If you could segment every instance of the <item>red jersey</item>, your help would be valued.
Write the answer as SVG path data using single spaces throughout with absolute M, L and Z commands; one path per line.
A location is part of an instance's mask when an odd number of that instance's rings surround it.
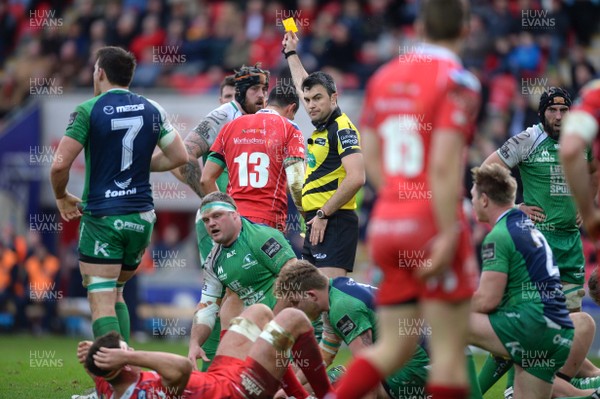
M 254 114 L 242 116 L 226 124 L 219 133 L 211 148 L 210 160 L 219 164 L 230 171 L 227 192 L 235 201 L 241 215 L 250 219 L 257 218 L 272 222 L 272 226 L 285 225 L 288 204 L 286 186 L 287 179 L 283 161 L 289 158 L 305 158 L 304 137 L 296 124 L 271 109 L 263 109 Z
M 205 399 L 219 398 L 242 399 L 264 399 L 271 398 L 279 387 L 278 381 L 272 376 L 261 365 L 251 358 L 244 360 L 227 356 L 216 356 L 207 373 L 193 370 L 183 392 L 176 394 L 174 388 L 163 387 L 160 375 L 154 371 L 142 371 L 136 384 L 131 385 L 121 398 L 130 399 Z M 113 399 L 113 387 L 102 378 L 95 378 L 96 389 L 99 399 Z
M 593 118 L 593 121 L 584 119 L 582 120 L 578 118 L 576 125 L 572 128 L 588 142 L 593 138 L 593 143 L 594 155 L 597 159 L 600 155 L 600 135 L 598 135 L 598 126 L 600 126 L 600 79 L 589 81 L 581 90 L 580 97 L 571 108 L 569 114 L 569 118 L 581 111 Z M 565 126 L 562 131 L 568 128 Z
M 141 371 L 139 380 L 135 385 L 131 385 L 122 397 L 132 399 L 187 399 L 198 398 L 197 393 L 201 392 L 205 393 L 209 392 L 217 394 L 219 389 L 224 384 L 216 381 L 213 377 L 206 373 L 202 373 L 198 371 L 193 371 L 183 392 L 176 394 L 175 388 L 168 388 L 163 386 L 160 375 L 154 371 Z M 99 399 L 109 399 L 113 398 L 113 389 L 110 384 L 102 378 L 95 378 L 96 389 Z
M 476 77 L 463 68 L 458 57 L 445 48 L 429 44 L 422 44 L 420 51 L 402 55 L 383 66 L 368 83 L 361 121 L 362 129 L 366 130 L 365 134 L 376 134 L 382 151 L 380 158 L 383 174 L 383 182 L 374 216 L 388 219 L 409 213 L 418 208 L 432 208 L 427 172 L 432 142 L 432 133 L 438 129 L 458 129 L 468 142 L 472 139 L 480 100 L 480 84 Z

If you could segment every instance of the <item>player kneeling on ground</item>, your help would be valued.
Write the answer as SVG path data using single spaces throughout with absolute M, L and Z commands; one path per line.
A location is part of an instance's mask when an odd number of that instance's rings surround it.
M 514 398 L 550 398 L 554 387 L 554 395 L 592 395 L 593 391 L 581 391 L 566 383 L 579 369 L 593 337 L 593 325 L 586 314 L 576 313 L 570 318 L 561 289 L 559 272 L 553 261 L 552 253 L 544 237 L 535 227 L 527 215 L 515 207 L 516 182 L 508 170 L 498 165 L 487 165 L 473 170 L 474 185 L 471 191 L 474 210 L 480 222 L 494 223 L 493 229 L 485 238 L 482 249 L 483 271 L 479 288 L 473 298 L 473 310 L 470 323 L 470 343 L 490 351 L 494 354 L 512 359 L 516 369 Z M 574 323 L 578 334 L 574 339 Z M 555 380 L 554 375 L 561 377 Z

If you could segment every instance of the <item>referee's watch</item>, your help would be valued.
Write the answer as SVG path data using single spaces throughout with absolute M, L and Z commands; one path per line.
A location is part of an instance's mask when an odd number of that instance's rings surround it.
M 318 209 L 316 213 L 316 217 L 320 219 L 328 219 L 328 217 L 322 209 Z

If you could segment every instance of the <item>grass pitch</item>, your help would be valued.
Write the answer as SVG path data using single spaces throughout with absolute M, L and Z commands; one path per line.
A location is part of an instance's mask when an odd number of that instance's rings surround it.
M 72 394 L 80 394 L 93 385 L 91 380 L 76 359 L 76 349 L 79 339 L 59 336 L 35 337 L 28 335 L 0 335 L 1 360 L 0 365 L 0 399 L 24 398 L 31 399 L 41 398 L 48 399 L 70 399 Z M 187 341 L 173 342 L 162 340 L 153 340 L 146 343 L 131 342 L 132 347 L 141 350 L 159 350 L 187 356 Z M 485 399 L 494 399 L 503 398 L 504 378 L 485 395 Z M 349 351 L 346 349 L 341 351 L 335 364 L 347 362 L 350 357 Z M 479 367 L 485 357 L 475 356 Z

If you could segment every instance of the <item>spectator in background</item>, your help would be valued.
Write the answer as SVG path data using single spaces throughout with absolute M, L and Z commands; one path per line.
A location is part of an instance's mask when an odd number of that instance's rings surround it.
M 116 23 L 115 30 L 111 33 L 109 41 L 108 39 L 108 44 L 111 45 L 124 48 L 129 48 L 130 45 L 135 36 L 136 32 L 137 18 L 137 14 L 132 11 L 126 11 L 120 15 Z
M 147 50 L 151 50 L 150 54 L 158 47 L 163 45 L 166 37 L 165 31 L 161 27 L 159 17 L 153 14 L 147 14 L 142 21 L 142 32 L 133 39 L 131 43 L 130 49 L 137 61 L 144 60 L 147 55 Z
M 542 58 L 541 49 L 530 32 L 523 31 L 519 34 L 517 43 L 509 52 L 505 60 L 508 68 L 514 76 L 519 76 L 535 73 L 541 67 Z
M 10 13 L 7 1 L 0 1 L 0 37 L 3 37 L 0 41 L 0 68 L 3 68 L 6 60 L 9 55 L 13 50 L 15 46 L 18 28 L 18 22 L 14 15 Z
M 43 304 L 43 313 L 34 315 L 32 320 L 34 333 L 39 333 L 43 331 L 48 331 L 51 327 L 50 322 L 56 318 L 56 308 L 57 300 L 61 298 L 62 294 L 57 285 L 60 264 L 57 257 L 49 253 L 45 245 L 40 242 L 35 245 L 33 249 L 33 253 L 27 258 L 24 265 L 26 270 L 28 283 L 27 290 L 29 298 L 33 303 Z
M 246 5 L 246 15 L 245 30 L 243 30 L 245 36 L 249 41 L 253 41 L 259 37 L 263 31 L 265 25 L 264 10 L 265 5 L 263 0 L 249 0 Z

